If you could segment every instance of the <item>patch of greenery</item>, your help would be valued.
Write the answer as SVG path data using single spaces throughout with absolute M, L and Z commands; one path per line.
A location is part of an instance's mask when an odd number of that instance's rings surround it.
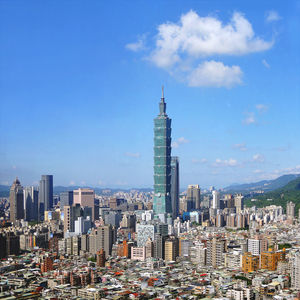
M 278 244 L 278 249 L 281 250 L 285 248 L 285 249 L 292 248 L 292 245 L 288 243 L 283 243 L 285 244 Z
M 296 217 L 300 208 L 300 178 L 296 178 L 298 179 L 293 180 L 283 187 L 279 189 L 266 193 L 262 195 L 248 196 L 245 199 L 245 205 L 249 207 L 254 205 L 258 207 L 263 207 L 267 206 L 272 205 L 282 206 L 286 211 L 286 206 L 289 201 L 295 203 L 295 212 Z M 250 200 L 253 198 L 257 199 L 257 201 L 253 202 Z
M 235 276 L 235 279 L 239 279 L 247 282 L 247 284 L 249 287 L 252 283 L 252 280 L 244 276 Z
M 86 260 L 93 262 L 96 262 L 97 261 L 95 257 L 90 257 Z

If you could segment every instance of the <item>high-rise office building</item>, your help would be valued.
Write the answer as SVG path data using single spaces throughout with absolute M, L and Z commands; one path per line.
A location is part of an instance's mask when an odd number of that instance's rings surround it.
M 179 213 L 179 196 L 180 192 L 179 187 L 179 158 L 177 157 L 172 157 L 171 160 L 171 194 L 172 214 L 172 218 L 175 219 L 176 219 Z
M 294 218 L 295 216 L 295 205 L 294 203 L 290 201 L 290 202 L 287 203 L 286 212 L 288 218 Z
M 25 187 L 24 192 L 24 219 L 27 221 L 34 221 L 38 220 L 38 196 L 39 192 L 38 191 L 35 187 L 31 186 L 27 187 Z
M 155 233 L 154 242 L 154 256 L 155 258 L 159 258 L 164 259 L 165 249 L 165 241 L 167 237 L 160 234 Z
M 41 177 L 39 189 L 39 203 L 38 207 L 39 211 L 39 217 L 40 219 L 44 215 L 44 211 L 50 211 L 53 206 L 53 175 L 42 175 Z
M 166 111 L 166 105 L 163 90 L 162 91 L 162 97 L 159 106 L 160 111 L 158 116 L 154 120 L 154 193 L 153 208 L 156 215 L 164 215 L 164 217 L 166 213 L 172 213 L 171 197 L 170 193 L 171 189 L 171 119 L 167 116 Z
M 64 206 L 64 232 L 70 231 L 68 232 L 74 232 L 75 228 L 75 221 L 81 216 L 82 212 L 81 208 L 79 204 L 72 206 Z
M 64 191 L 66 192 L 61 192 L 60 195 L 60 209 L 63 210 L 64 208 L 64 206 L 71 206 L 73 203 L 73 191 Z
M 192 209 L 200 209 L 200 189 L 199 185 L 189 185 L 187 191 L 187 201 L 191 203 L 191 205 L 190 205 Z
M 244 196 L 242 194 L 239 194 L 235 195 L 234 199 L 236 211 L 237 214 L 239 214 L 243 211 L 244 207 Z
M 14 223 L 17 221 L 15 220 L 23 219 L 24 217 L 24 205 L 23 192 L 23 188 L 20 183 L 20 182 L 17 177 L 16 179 L 13 183 L 10 189 L 10 193 L 9 197 L 10 203 L 10 221 Z
M 213 199 L 212 200 L 212 208 L 215 209 L 219 209 L 220 207 L 220 193 L 218 191 L 214 190 L 212 192 Z
M 170 236 L 170 237 L 166 239 L 165 244 L 165 258 L 163 258 L 167 261 L 176 261 L 176 259 L 179 255 L 179 242 L 178 238 L 174 236 Z
M 98 249 L 104 249 L 106 257 L 107 258 L 112 252 L 112 246 L 115 241 L 115 237 L 116 233 L 115 234 L 115 229 L 113 228 L 109 225 L 105 226 L 100 226 L 96 228 L 92 229 L 91 233 L 89 236 L 89 249 L 90 253 L 95 254 L 100 250 Z
M 95 195 L 94 190 L 87 188 L 80 188 L 78 189 L 73 191 L 73 201 L 74 205 L 79 204 L 83 207 L 88 207 L 92 208 L 92 221 L 93 221 L 99 217 L 99 212 L 98 214 L 95 208 Z

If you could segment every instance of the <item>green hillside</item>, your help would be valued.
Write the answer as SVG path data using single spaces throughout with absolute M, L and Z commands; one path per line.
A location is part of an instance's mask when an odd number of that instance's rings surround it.
M 298 216 L 298 211 L 300 208 L 300 178 L 296 179 L 289 182 L 289 183 L 282 187 L 273 191 L 266 193 L 262 195 L 250 196 L 245 199 L 245 205 L 250 207 L 254 205 L 258 207 L 262 207 L 270 205 L 281 205 L 286 210 L 286 204 L 291 201 L 296 204 L 295 211 L 296 216 Z M 251 201 L 252 197 L 253 198 L 257 199 L 256 203 Z

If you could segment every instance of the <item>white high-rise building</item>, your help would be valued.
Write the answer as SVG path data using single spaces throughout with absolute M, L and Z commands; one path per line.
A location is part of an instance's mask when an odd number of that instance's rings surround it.
M 218 191 L 214 190 L 213 192 L 212 190 L 212 197 L 213 195 L 212 204 L 212 208 L 215 209 L 219 209 L 220 207 L 220 193 Z
M 295 216 L 295 205 L 294 203 L 290 201 L 290 202 L 287 203 L 286 211 L 287 213 L 287 217 L 290 218 L 294 218 Z
M 298 253 L 292 258 L 291 271 L 291 284 L 293 288 L 300 290 L 300 253 Z
M 252 255 L 260 255 L 261 251 L 261 240 L 257 239 L 248 239 L 248 252 L 252 253 Z
M 137 223 L 136 226 L 137 242 L 137 246 L 140 247 L 144 247 L 149 237 L 152 241 L 154 240 L 154 236 L 155 230 L 154 225 L 143 224 Z

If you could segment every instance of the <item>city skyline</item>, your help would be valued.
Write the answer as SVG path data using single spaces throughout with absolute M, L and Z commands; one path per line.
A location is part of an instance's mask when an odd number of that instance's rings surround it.
M 76 1 L 72 9 L 62 0 L 59 11 L 47 0 L 43 4 L 1 1 L 1 26 L 6 29 L 1 35 L 3 46 L 1 53 L 1 87 L 0 122 L 1 162 L 0 184 L 11 185 L 17 175 L 24 186 L 37 185 L 41 174 L 54 174 L 54 185 L 65 185 L 111 187 L 153 187 L 153 137 L 152 120 L 156 112 L 160 86 L 164 83 L 169 112 L 174 121 L 172 155 L 180 157 L 180 182 L 182 189 L 191 184 L 222 187 L 235 183 L 242 183 L 274 178 L 284 174 L 299 173 L 300 165 L 298 154 L 300 149 L 299 128 L 299 55 L 300 45 L 298 36 L 300 1 L 292 1 L 284 5 L 278 1 L 257 5 L 257 0 L 250 4 L 229 1 L 225 3 L 218 1 L 196 3 L 189 1 L 172 5 L 167 1 L 156 6 L 135 2 L 110 6 L 94 1 L 83 7 Z M 228 45 L 221 51 L 218 44 L 225 34 L 235 47 Z M 199 38 L 206 29 L 208 34 L 216 33 L 208 44 Z M 195 45 L 187 37 L 196 27 L 198 31 Z M 134 16 L 134 23 L 126 21 L 122 27 L 121 18 L 125 12 L 129 19 Z M 168 30 L 173 30 L 178 38 L 169 41 Z

